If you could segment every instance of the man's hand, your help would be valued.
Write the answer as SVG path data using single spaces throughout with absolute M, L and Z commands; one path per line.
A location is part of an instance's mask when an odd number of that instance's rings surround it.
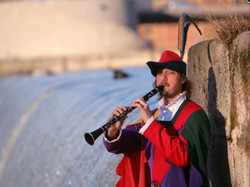
M 118 121 L 114 124 L 109 127 L 106 134 L 106 137 L 110 140 L 117 138 L 119 134 L 119 130 L 120 131 L 125 119 L 127 118 L 127 116 L 125 117 L 119 121 Z M 119 116 L 122 113 L 127 109 L 125 106 L 120 107 L 122 108 L 117 107 L 111 114 L 109 117 L 109 121 L 110 120 L 115 116 Z
M 137 99 L 130 105 L 128 106 L 133 107 L 138 107 L 140 109 L 141 113 L 142 120 L 146 123 L 152 116 L 149 106 L 145 101 L 143 98 L 139 98 Z

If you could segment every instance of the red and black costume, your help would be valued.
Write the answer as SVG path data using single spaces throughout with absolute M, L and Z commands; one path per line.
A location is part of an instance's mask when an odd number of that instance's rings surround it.
M 122 130 L 121 137 L 116 141 L 112 143 L 104 142 L 105 145 L 108 151 L 118 154 L 119 153 L 124 153 L 124 157 L 117 168 L 117 174 L 122 176 L 119 182 L 118 180 L 117 186 L 147 186 L 149 180 L 149 170 L 150 168 L 153 183 L 159 184 L 162 186 L 209 186 L 209 185 L 206 173 L 206 164 L 209 140 L 210 132 L 210 125 L 206 114 L 202 108 L 193 102 L 187 99 L 182 104 L 171 121 L 167 123 L 161 123 L 156 120 L 154 120 L 142 135 L 138 133 L 144 122 L 139 122 L 129 126 Z M 158 115 L 158 109 L 152 111 L 156 119 Z

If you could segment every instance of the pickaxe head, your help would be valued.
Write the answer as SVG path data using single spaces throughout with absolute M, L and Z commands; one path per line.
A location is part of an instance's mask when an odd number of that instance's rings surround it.
M 178 27 L 178 48 L 180 52 L 181 59 L 183 59 L 183 58 L 185 52 L 185 48 L 187 36 L 187 32 L 189 27 L 192 22 L 200 34 L 201 36 L 202 34 L 200 30 L 196 24 L 187 13 L 183 13 L 179 20 Z

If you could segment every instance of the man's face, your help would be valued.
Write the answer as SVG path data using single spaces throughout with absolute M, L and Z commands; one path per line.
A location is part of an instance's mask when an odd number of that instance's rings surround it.
M 161 96 L 169 98 L 174 98 L 179 95 L 182 91 L 182 86 L 185 82 L 185 78 L 178 72 L 168 69 L 158 69 L 156 75 L 156 85 L 164 85 L 164 89 Z

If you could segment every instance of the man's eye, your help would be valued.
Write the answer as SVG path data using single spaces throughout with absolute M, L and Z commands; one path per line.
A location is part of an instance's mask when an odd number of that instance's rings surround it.
M 157 71 L 157 75 L 163 74 L 162 73 L 162 71 Z

